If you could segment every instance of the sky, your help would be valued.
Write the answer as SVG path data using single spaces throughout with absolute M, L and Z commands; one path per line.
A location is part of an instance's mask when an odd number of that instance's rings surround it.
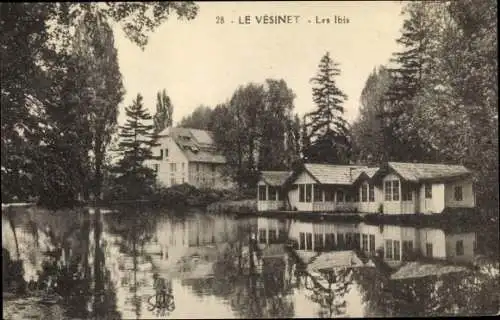
M 262 83 L 268 78 L 283 79 L 296 95 L 295 111 L 301 115 L 314 109 L 310 79 L 315 75 L 322 56 L 328 51 L 333 59 L 340 64 L 341 74 L 336 80 L 338 86 L 349 98 L 344 104 L 346 121 L 352 122 L 358 114 L 360 95 L 368 76 L 375 67 L 388 63 L 392 53 L 398 50 L 396 40 L 399 36 L 403 21 L 401 1 L 339 1 L 333 2 L 211 2 L 199 3 L 198 17 L 191 21 L 177 20 L 175 13 L 161 26 L 150 35 L 148 44 L 144 51 L 125 37 L 122 30 L 115 26 L 115 44 L 118 50 L 118 58 L 126 93 L 120 109 L 119 124 L 125 121 L 124 109 L 140 92 L 143 96 L 145 105 L 153 115 L 156 109 L 156 93 L 165 88 L 174 106 L 174 125 L 200 105 L 214 106 L 230 99 L 233 92 L 240 86 L 251 82 Z M 258 24 L 256 17 L 263 15 L 298 16 L 298 23 L 294 16 L 290 24 Z M 336 16 L 349 19 L 349 23 L 340 24 L 330 23 L 315 23 L 317 19 L 329 18 L 332 23 Z M 251 24 L 240 24 L 239 20 L 248 15 Z M 219 16 L 224 18 L 224 24 L 216 23 Z

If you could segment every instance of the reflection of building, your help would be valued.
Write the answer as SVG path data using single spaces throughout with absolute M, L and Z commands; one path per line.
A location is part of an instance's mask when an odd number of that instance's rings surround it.
M 475 208 L 475 196 L 470 172 L 464 166 L 456 165 L 388 162 L 377 168 L 347 165 L 307 164 L 291 173 L 285 183 L 268 183 L 276 176 L 288 176 L 289 172 L 280 172 L 264 173 L 261 179 L 258 197 L 258 207 L 260 211 L 275 210 L 282 206 L 289 210 L 326 212 L 339 211 L 353 211 L 371 213 L 398 214 L 430 213 L 442 213 L 445 208 Z M 284 198 L 280 200 L 280 190 L 284 190 Z
M 382 251 L 384 260 L 394 262 L 419 258 L 419 256 L 436 259 L 444 259 L 454 261 L 471 261 L 474 256 L 475 241 L 476 232 L 446 232 L 442 229 L 406 227 L 393 225 L 369 225 L 364 223 L 356 224 L 320 222 L 307 222 L 293 221 L 290 227 L 289 238 L 295 241 L 297 250 L 312 251 L 319 251 L 360 249 L 368 254 L 374 254 L 378 251 Z
M 226 164 L 226 160 L 222 154 L 216 149 L 211 132 L 196 129 L 184 128 L 170 128 L 170 127 L 159 133 L 158 143 L 161 145 L 151 148 L 155 159 L 147 161 L 147 165 L 156 171 L 157 175 L 157 181 L 168 187 L 178 184 L 187 183 L 197 187 L 208 187 L 222 189 L 232 187 L 232 182 L 225 177 L 223 173 Z
M 195 246 L 212 245 L 234 241 L 237 239 L 238 225 L 238 221 L 235 219 L 225 215 L 196 215 L 196 216 L 188 218 L 186 222 L 188 227 L 188 243 L 191 247 Z
M 257 226 L 258 230 L 257 237 L 257 241 L 261 244 L 268 245 L 278 243 L 283 243 L 287 238 L 287 230 L 286 221 L 273 218 L 259 217 L 257 219 Z

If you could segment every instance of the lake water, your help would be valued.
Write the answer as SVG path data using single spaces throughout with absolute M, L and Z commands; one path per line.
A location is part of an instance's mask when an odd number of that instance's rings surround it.
M 214 214 L 193 210 L 155 210 L 136 208 L 123 208 L 116 211 L 72 210 L 52 212 L 34 208 L 16 208 L 12 213 L 11 225 L 4 210 L 2 214 L 2 237 L 5 275 L 5 249 L 12 260 L 22 260 L 23 276 L 29 287 L 24 293 L 14 292 L 4 276 L 4 319 L 146 319 L 185 318 L 244 318 L 415 316 L 493 314 L 499 311 L 498 268 L 471 269 L 447 274 L 445 264 L 453 264 L 457 269 L 468 265 L 475 260 L 476 236 L 475 230 L 370 225 L 359 223 L 312 221 Z M 355 268 L 347 262 L 337 273 L 345 272 L 349 277 L 337 277 L 336 289 L 331 292 L 321 291 L 299 267 L 296 255 L 313 257 L 317 251 L 345 252 L 353 250 L 364 261 L 376 261 L 368 257 L 378 254 L 382 262 Z M 417 262 L 425 266 L 416 271 L 408 267 Z M 441 273 L 440 277 L 432 276 L 431 267 Z M 287 242 L 296 250 L 285 250 Z M 258 249 L 248 244 L 258 242 Z

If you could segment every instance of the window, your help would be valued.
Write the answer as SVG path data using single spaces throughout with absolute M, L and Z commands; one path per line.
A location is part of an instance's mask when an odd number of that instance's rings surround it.
M 306 202 L 311 202 L 312 198 L 312 185 L 310 184 L 306 184 L 305 191 Z
M 272 229 L 270 229 L 268 235 L 269 239 L 269 243 L 271 243 L 272 244 L 277 242 L 277 234 L 276 230 Z
M 354 236 L 354 241 L 355 249 L 359 250 L 361 249 L 360 244 L 361 246 L 361 237 L 360 233 L 355 233 Z
M 299 186 L 299 202 L 305 202 L 305 185 L 301 184 Z
M 185 169 L 185 163 L 182 163 L 182 170 L 184 173 Z
M 353 201 L 356 202 L 360 202 L 360 193 L 359 189 L 356 189 L 354 193 L 354 197 Z
M 163 149 L 160 149 L 160 157 L 161 161 L 163 158 L 164 152 L 163 154 Z
M 385 256 L 387 259 L 391 259 L 393 258 L 392 241 L 393 240 L 386 240 Z
M 312 233 L 306 233 L 306 250 L 312 250 Z
M 427 185 L 426 183 L 424 187 L 425 189 L 425 198 L 427 199 L 431 199 L 432 197 L 432 185 L 427 183 Z
M 214 172 L 216 171 L 216 167 L 215 164 L 211 164 L 211 171 Z
M 325 248 L 328 250 L 333 250 L 335 245 L 335 234 L 333 233 L 328 233 L 330 234 L 325 234 Z
M 477 244 L 475 239 L 473 242 L 473 247 L 474 255 L 477 251 Z
M 176 172 L 176 163 L 170 163 L 170 169 L 172 173 L 175 172 Z
M 158 173 L 159 169 L 159 164 L 154 164 L 153 167 L 154 165 L 154 169 L 155 173 Z
M 409 240 L 411 241 L 403 241 L 403 259 L 408 259 L 408 258 L 413 252 L 413 241 Z
M 176 183 L 176 179 L 175 178 L 171 178 L 171 185 L 175 185 Z
M 343 191 L 339 190 L 338 190 L 336 194 L 336 201 L 337 203 L 342 202 L 344 202 L 344 195 Z
M 392 183 L 392 189 L 393 197 L 393 201 L 399 201 L 399 180 L 393 180 Z
M 258 186 L 259 200 L 260 201 L 266 201 L 266 197 L 267 193 L 266 190 L 266 186 L 260 185 Z
M 368 198 L 368 185 L 364 184 L 361 187 L 361 201 L 363 202 L 367 202 Z
M 353 234 L 349 232 L 347 232 L 345 238 L 345 242 L 347 249 L 352 249 L 353 245 Z
M 391 181 L 385 181 L 384 185 L 385 201 L 391 201 L 392 199 L 392 194 Z
M 300 232 L 299 235 L 299 250 L 304 250 L 305 248 L 305 234 L 304 232 Z
M 279 230 L 278 236 L 279 240 L 284 241 L 287 239 L 287 235 L 285 231 L 286 230 L 281 230 L 283 229 Z
M 368 251 L 368 236 L 367 234 L 363 234 L 362 237 L 362 248 L 360 248 L 364 251 Z
M 369 242 L 370 250 L 368 250 L 372 253 L 376 252 L 375 251 L 375 236 L 373 235 L 369 235 Z
M 375 200 L 375 198 L 374 185 L 370 184 L 369 187 L 369 202 L 374 202 Z
M 325 195 L 325 201 L 328 202 L 333 202 L 334 200 L 334 192 L 330 190 L 326 190 L 324 191 Z
M 283 191 L 279 189 L 277 189 L 277 200 L 284 200 L 283 195 Z
M 402 184 L 401 186 L 402 200 L 405 201 L 411 201 L 412 199 L 412 191 L 409 185 L 405 184 Z
M 400 259 L 401 261 L 400 248 L 400 241 L 395 240 L 393 241 L 394 251 L 394 259 L 399 261 Z
M 314 185 L 313 193 L 314 195 L 314 200 L 315 202 L 319 202 L 323 201 L 322 192 L 322 191 L 319 186 L 320 185 Z
M 266 229 L 259 229 L 259 242 L 263 244 L 267 243 L 266 242 L 266 238 L 267 234 Z
M 323 234 L 314 234 L 314 242 L 315 250 L 318 251 L 322 250 L 324 247 L 323 238 Z
M 352 200 L 352 198 L 350 194 L 348 193 L 346 193 L 345 196 L 345 202 L 351 202 Z
M 337 236 L 337 244 L 340 249 L 344 249 L 345 244 L 344 241 L 344 235 L 340 233 L 338 233 Z
M 165 152 L 165 159 L 168 158 L 168 150 L 166 147 Z
M 456 201 L 462 201 L 463 199 L 463 193 L 462 186 L 455 186 L 454 191 L 454 197 Z
M 464 255 L 464 249 L 463 240 L 460 240 L 456 242 L 456 254 L 457 256 L 461 256 Z
M 200 170 L 199 164 L 197 162 L 196 167 L 196 171 L 199 172 Z
M 277 191 L 275 187 L 270 186 L 268 187 L 269 189 L 269 200 L 274 201 L 276 200 L 276 191 Z
M 426 256 L 428 257 L 432 257 L 433 255 L 433 248 L 432 243 L 426 243 Z

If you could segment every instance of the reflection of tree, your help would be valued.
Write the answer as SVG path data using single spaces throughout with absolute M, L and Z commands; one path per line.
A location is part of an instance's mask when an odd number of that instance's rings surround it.
M 498 313 L 500 285 L 498 276 L 493 277 L 476 273 L 457 273 L 417 278 L 411 278 L 400 280 L 391 280 L 374 268 L 358 269 L 354 277 L 360 286 L 363 300 L 369 310 L 370 316 L 416 316 L 471 315 L 491 314 Z
M 358 284 L 360 291 L 363 304 L 364 303 L 367 314 L 377 317 L 389 316 L 393 316 L 392 292 L 390 290 L 390 282 L 387 275 L 376 268 L 359 268 L 354 270 L 353 279 Z
M 62 298 L 62 301 L 66 307 L 66 315 L 71 318 L 120 318 L 116 310 L 116 299 L 113 286 L 110 282 L 109 272 L 105 267 L 104 253 L 101 238 L 102 226 L 100 220 L 100 211 L 96 210 L 93 227 L 95 245 L 93 274 L 89 265 L 90 241 L 89 237 L 92 227 L 89 213 L 85 212 L 75 220 L 74 211 L 58 211 L 44 221 L 40 216 L 31 221 L 32 225 L 28 230 L 35 240 L 39 230 L 43 230 L 40 223 L 44 226 L 49 220 L 51 228 L 56 232 L 48 232 L 52 244 L 56 249 L 48 253 L 41 263 L 38 282 L 29 284 L 30 289 L 48 294 L 55 293 Z M 94 301 L 91 313 L 87 308 L 90 301 Z
M 323 287 L 317 280 L 305 271 L 297 272 L 298 282 L 303 284 L 306 289 L 311 291 L 311 300 L 319 304 L 321 308 L 319 315 L 321 317 L 331 317 L 345 314 L 345 308 L 347 304 L 344 296 L 349 292 L 352 285 L 352 280 L 351 278 L 353 269 L 337 269 L 339 270 L 334 270 L 322 272 L 323 276 L 328 281 L 328 288 Z
M 229 300 L 232 308 L 245 318 L 285 318 L 294 316 L 293 302 L 289 298 L 292 289 L 285 281 L 285 273 L 284 262 L 280 259 L 264 259 L 262 273 L 255 272 L 256 266 L 249 265 L 255 270 L 247 270 L 250 272 L 244 272 L 243 267 L 239 262 L 243 254 L 244 243 L 248 243 L 247 238 L 249 234 L 244 232 L 241 241 L 230 244 L 213 265 L 214 277 L 206 279 L 195 279 L 185 280 L 184 283 L 191 285 L 195 293 L 199 295 L 212 294 Z
M 144 246 L 144 244 L 152 240 L 156 231 L 157 219 L 151 217 L 151 213 L 138 207 L 124 207 L 118 212 L 114 212 L 107 214 L 104 216 L 107 227 L 107 232 L 121 237 L 125 242 L 125 248 L 132 248 L 135 244 L 135 249 L 138 250 Z

